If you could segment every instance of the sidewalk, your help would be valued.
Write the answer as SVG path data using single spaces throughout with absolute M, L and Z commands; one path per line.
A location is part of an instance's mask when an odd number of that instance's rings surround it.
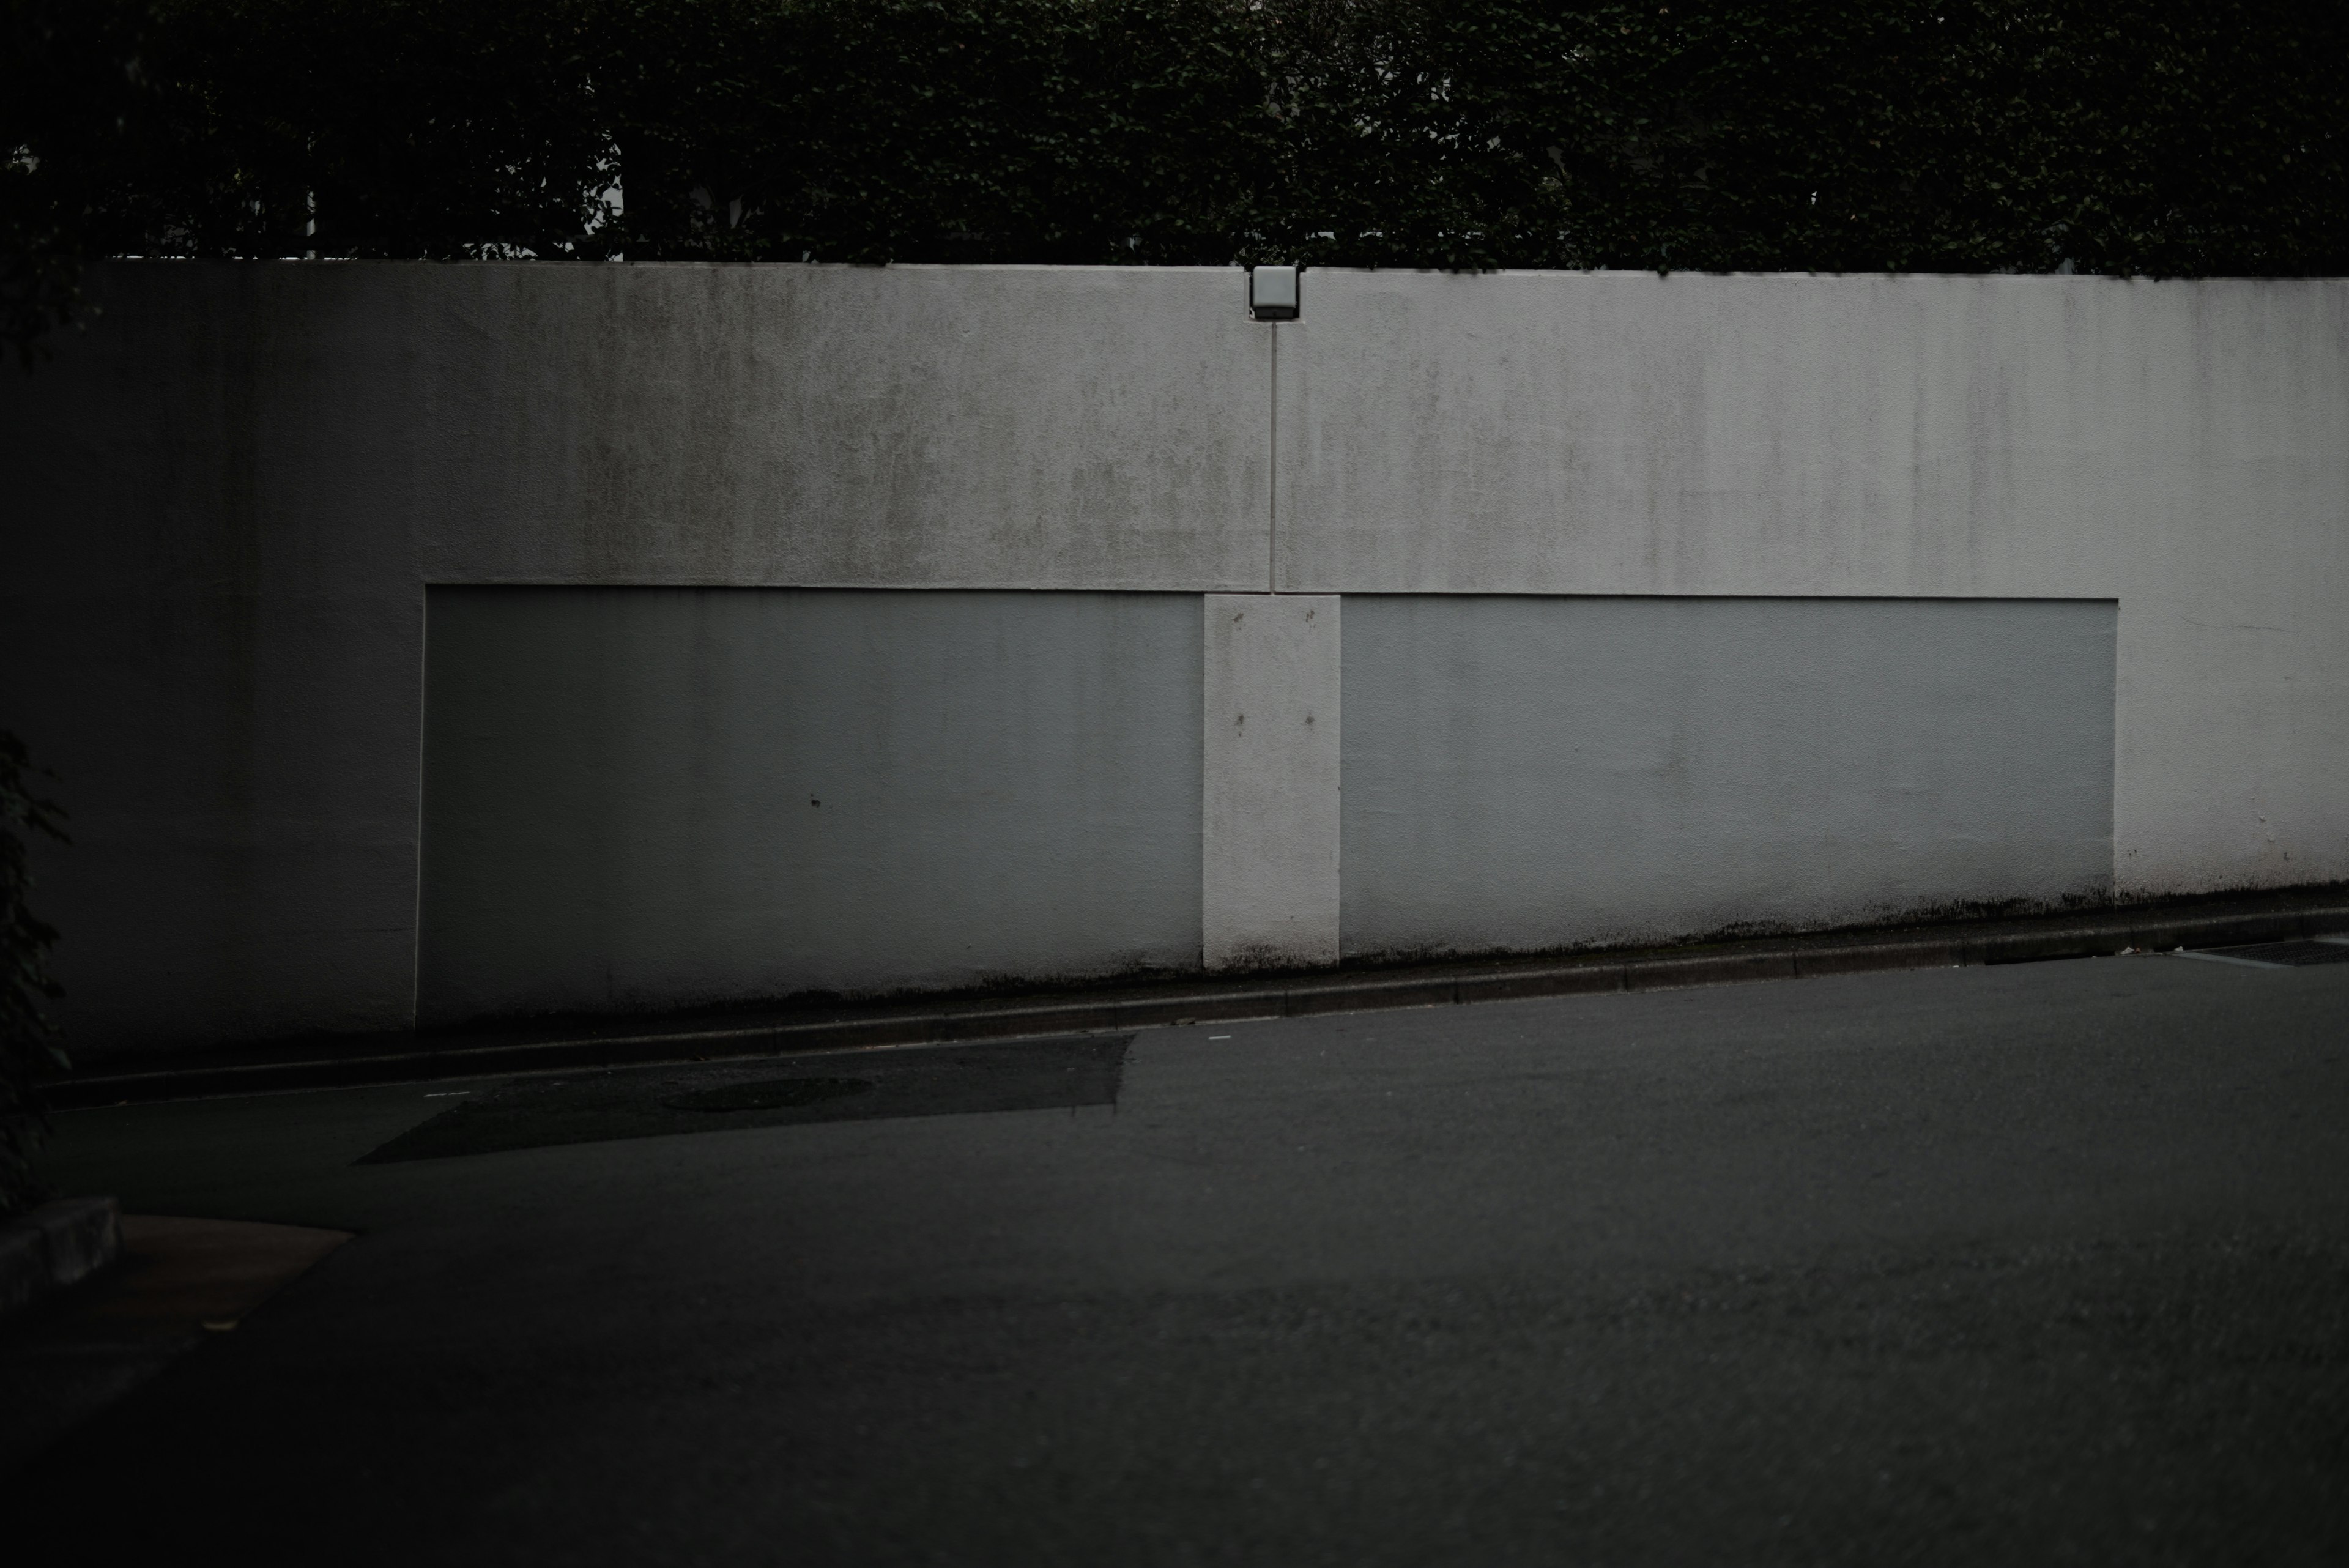
M 1384 965 L 1215 980 L 1201 977 L 1049 991 L 885 999 L 655 1017 L 630 1015 L 446 1032 L 347 1035 L 109 1060 L 49 1090 L 59 1109 L 223 1095 L 778 1054 L 788 1053 L 1477 1002 L 1539 996 L 1661 989 L 1886 970 L 1961 967 L 2270 942 L 2349 930 L 2349 884 L 2270 892 L 2156 900 L 2039 915 L 1722 940 L 1669 947 Z

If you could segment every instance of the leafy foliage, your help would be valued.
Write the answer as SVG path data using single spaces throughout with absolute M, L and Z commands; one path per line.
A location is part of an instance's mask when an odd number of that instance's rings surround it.
M 0 358 L 12 347 L 28 368 L 42 333 L 82 309 L 79 259 L 121 226 L 103 204 L 118 186 L 144 82 L 138 53 L 146 16 L 142 7 L 98 0 L 0 0 Z
M 1322 265 L 2286 275 L 2349 272 L 2349 10 L 2254 0 L 1691 0 L 1634 5 L 1510 0 L 151 0 L 140 135 L 109 139 L 55 104 L 7 127 L 11 145 L 90 144 L 106 152 L 62 160 L 89 213 L 82 250 L 194 255 L 495 256 L 1216 264 L 1273 258 Z M 9 0 L 27 7 L 140 19 L 145 0 Z
M 0 731 L 0 1215 L 11 1212 L 41 1194 L 30 1160 L 47 1127 L 40 1081 L 69 1065 L 43 1012 L 43 1003 L 61 993 L 47 967 L 47 951 L 57 933 L 32 914 L 28 901 L 33 884 L 23 834 L 39 832 L 63 843 L 62 812 L 54 803 L 31 794 L 31 766 L 24 743 L 13 734 Z

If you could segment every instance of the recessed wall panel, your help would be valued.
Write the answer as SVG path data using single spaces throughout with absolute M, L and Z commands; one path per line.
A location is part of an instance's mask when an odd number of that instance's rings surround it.
M 1340 919 L 1346 955 L 1535 949 L 1761 926 L 1801 926 L 1982 902 L 2109 893 L 2111 883 L 2116 606 L 2106 601 L 1367 596 L 1346 600 Z
M 866 992 L 1197 965 L 1200 943 L 1200 613 L 1195 595 L 719 589 L 433 588 L 429 604 L 419 1013 L 427 1023 L 549 1011 L 693 1005 L 829 991 Z

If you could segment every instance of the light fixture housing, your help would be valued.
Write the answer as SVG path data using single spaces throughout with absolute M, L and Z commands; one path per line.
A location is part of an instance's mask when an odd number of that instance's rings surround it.
M 1258 265 L 1248 270 L 1248 297 L 1251 317 L 1260 321 L 1297 320 L 1300 313 L 1299 268 L 1294 265 Z

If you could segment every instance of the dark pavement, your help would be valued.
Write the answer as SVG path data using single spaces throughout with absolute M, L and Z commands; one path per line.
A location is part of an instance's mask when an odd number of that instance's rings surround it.
M 26 1562 L 216 1554 L 362 1563 L 2322 1563 L 2349 1554 L 2349 965 L 2278 971 L 2140 956 L 1144 1031 L 1125 1050 L 1113 1101 L 969 1114 L 850 1114 L 877 1054 L 774 1064 L 827 1077 L 823 1095 L 752 1095 L 770 1126 L 513 1147 L 545 1088 L 501 1101 L 497 1152 L 361 1159 L 492 1085 L 429 1085 L 127 1107 L 62 1117 L 51 1173 L 68 1190 L 117 1192 L 130 1211 L 281 1222 L 359 1232 L 274 1299 L 0 1483 Z M 660 1128 L 701 1102 L 664 1078 Z

